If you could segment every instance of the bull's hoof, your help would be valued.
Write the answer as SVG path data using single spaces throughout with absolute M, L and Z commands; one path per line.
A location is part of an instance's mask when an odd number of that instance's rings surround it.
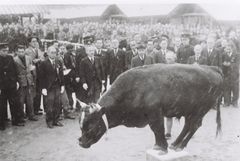
M 173 150 L 177 152 L 184 150 L 182 149 L 184 148 L 180 148 L 179 146 L 177 146 L 172 145 L 168 148 Z
M 168 153 L 168 151 L 159 150 L 158 156 L 159 155 L 164 155 Z
M 156 150 L 160 152 L 157 154 L 162 155 L 169 153 L 168 152 L 168 150 L 167 149 L 163 149 L 163 148 L 156 144 L 155 144 L 153 148 L 153 150 Z
M 155 144 L 153 147 L 153 150 L 161 150 L 161 147 L 159 145 Z

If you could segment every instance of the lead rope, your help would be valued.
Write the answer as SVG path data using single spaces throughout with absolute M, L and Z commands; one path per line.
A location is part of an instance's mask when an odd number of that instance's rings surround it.
M 109 126 L 106 114 L 103 114 L 102 117 L 103 120 L 106 128 L 105 137 L 106 142 L 108 139 L 107 133 L 109 128 Z M 96 108 L 99 110 L 103 109 L 102 108 L 99 104 L 96 104 Z

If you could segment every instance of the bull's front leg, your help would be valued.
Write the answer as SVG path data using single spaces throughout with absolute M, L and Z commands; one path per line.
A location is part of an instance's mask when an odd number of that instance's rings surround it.
M 156 150 L 160 150 L 160 154 L 166 154 L 168 151 L 168 145 L 167 141 L 165 137 L 164 122 L 164 118 L 162 112 L 163 111 L 159 111 L 159 113 L 155 112 L 154 116 L 150 118 L 152 118 L 152 121 L 151 119 L 149 125 L 153 132 L 155 136 L 155 140 L 156 142 L 154 148 Z

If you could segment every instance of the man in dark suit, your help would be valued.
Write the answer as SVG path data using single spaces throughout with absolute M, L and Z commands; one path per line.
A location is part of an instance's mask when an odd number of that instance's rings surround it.
M 224 51 L 222 62 L 223 62 L 223 66 L 222 68 L 224 76 L 224 102 L 225 106 L 229 106 L 231 103 L 234 107 L 238 107 L 239 89 L 239 61 L 240 63 L 239 53 L 238 55 L 234 49 L 233 51 L 234 46 L 233 46 L 229 43 L 225 48 L 225 53 Z
M 33 104 L 33 100 L 35 93 L 35 89 L 34 87 L 35 83 L 32 72 L 35 70 L 35 66 L 33 66 L 31 58 L 25 54 L 25 50 L 24 46 L 19 46 L 17 51 L 17 55 L 14 59 L 16 67 L 17 73 L 17 80 L 19 84 L 18 94 L 20 101 L 20 107 L 23 112 L 25 102 L 27 111 L 28 119 L 32 121 L 36 121 L 39 120 L 35 117 L 34 112 Z M 24 115 L 22 112 L 22 116 Z
M 46 98 L 46 121 L 48 128 L 53 128 L 53 126 L 63 126 L 63 124 L 59 122 L 59 117 L 61 110 L 60 103 L 61 95 L 64 91 L 65 90 L 64 86 L 63 69 L 62 63 L 57 59 L 57 50 L 52 46 L 48 48 L 48 59 L 47 59 L 41 63 L 40 70 L 41 75 L 40 84 L 42 88 L 42 94 L 47 97 Z
M 188 34 L 182 34 L 182 44 L 178 50 L 177 55 L 177 63 L 186 64 L 188 60 L 189 57 L 194 55 L 194 51 L 192 46 L 191 46 L 189 42 L 190 42 L 190 35 Z
M 160 46 L 161 48 L 158 52 L 154 53 L 154 63 L 166 63 L 165 57 L 166 53 L 170 50 L 167 49 L 168 45 L 168 41 L 164 39 L 162 41 L 161 39 Z
M 206 56 L 207 61 L 207 65 L 212 66 L 219 66 L 217 67 L 222 68 L 222 55 L 220 51 L 220 50 L 213 46 L 215 46 L 215 39 L 211 37 L 210 36 L 207 40 L 207 44 L 205 49 L 203 49 L 202 54 L 205 58 Z
M 140 44 L 137 48 L 138 52 L 138 55 L 132 58 L 131 64 L 131 68 L 132 68 L 145 65 L 153 64 L 154 62 L 153 63 L 153 58 L 150 56 L 146 55 L 146 50 L 145 46 L 141 44 L 141 46 Z
M 114 39 L 112 43 L 113 48 L 114 49 L 110 51 L 109 56 L 109 70 L 110 84 L 112 84 L 117 77 L 123 72 L 126 70 L 125 60 L 125 55 L 126 55 L 124 51 L 118 48 L 119 44 L 119 41 L 116 39 Z
M 207 65 L 207 61 L 206 56 L 205 58 L 202 54 L 202 49 L 201 45 L 197 45 L 194 47 L 194 51 L 195 55 L 194 56 L 190 56 L 188 59 L 188 62 L 186 63 L 191 64 L 196 64 L 203 65 Z
M 64 64 L 66 68 L 72 70 L 64 77 L 65 81 L 65 84 L 66 90 L 68 97 L 70 106 L 73 106 L 73 102 L 72 93 L 75 92 L 76 80 L 76 55 L 77 54 L 73 53 L 73 45 L 70 44 L 66 46 L 67 52 L 64 56 Z
M 107 50 L 102 48 L 103 46 L 103 44 L 102 39 L 96 39 L 95 46 L 96 46 L 96 50 L 94 56 L 99 58 L 103 66 L 103 70 L 105 75 L 104 76 L 104 82 L 105 80 L 104 87 L 104 91 L 106 91 L 107 87 L 107 75 L 109 68 L 108 66 L 109 62 L 109 54 Z
M 7 113 L 7 101 L 9 102 L 12 119 L 12 124 L 18 126 L 24 126 L 23 122 L 24 124 L 23 118 L 21 118 L 19 114 L 21 113 L 20 110 L 17 93 L 17 73 L 15 64 L 12 56 L 8 55 L 8 44 L 4 43 L 1 43 L 0 46 L 0 130 L 5 130 L 5 121 Z
M 127 50 L 125 58 L 126 58 L 126 63 L 127 69 L 130 69 L 131 67 L 131 62 L 132 58 L 138 55 L 137 50 L 136 46 L 137 47 L 135 40 L 134 42 L 134 40 L 130 42 L 130 50 Z
M 86 48 L 86 52 L 88 56 L 84 58 L 81 62 L 80 67 L 80 77 L 83 84 L 83 88 L 87 91 L 88 96 L 87 103 L 96 103 L 100 96 L 102 85 L 103 82 L 104 84 L 104 73 L 103 66 L 99 57 L 94 56 L 95 51 L 95 47 L 93 46 L 89 46 L 87 47 Z

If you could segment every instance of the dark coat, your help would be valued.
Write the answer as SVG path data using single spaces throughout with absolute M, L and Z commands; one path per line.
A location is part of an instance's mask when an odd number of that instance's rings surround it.
M 222 68 L 224 76 L 224 77 L 228 79 L 230 81 L 238 81 L 239 79 L 239 67 L 240 59 L 239 54 L 238 54 L 235 52 L 234 51 L 230 57 L 227 53 L 224 52 L 222 59 L 223 64 L 225 62 L 230 62 L 230 66 L 224 66 L 224 64 Z
M 67 52 L 64 56 L 64 64 L 67 69 L 71 69 L 71 70 L 68 75 L 65 76 L 65 83 L 66 85 L 71 84 L 74 80 L 75 82 L 76 74 L 76 56 L 74 56 L 71 52 Z
M 92 63 L 88 57 L 86 57 L 81 61 L 80 68 L 80 77 L 82 84 L 86 83 L 88 86 L 88 91 L 91 90 L 92 90 L 93 85 L 96 88 L 101 89 L 102 81 L 103 79 L 104 81 L 104 75 L 105 75 L 103 70 L 103 66 L 100 60 L 100 58 L 95 56 L 94 59 L 94 63 Z
M 129 49 L 126 53 L 125 60 L 126 58 L 125 62 L 126 62 L 127 69 L 130 69 L 131 68 L 131 64 L 132 58 L 138 55 L 136 51 L 130 50 Z
M 5 57 L 1 56 L 0 57 L 0 89 L 3 89 L 16 88 L 17 77 L 17 73 L 15 64 L 14 60 L 12 56 L 9 55 Z
M 47 59 L 41 63 L 40 68 L 40 85 L 42 89 L 47 89 L 47 90 L 51 88 L 53 84 L 57 81 L 58 82 L 60 86 L 62 86 L 64 85 L 63 68 L 61 61 L 57 59 L 55 60 L 56 68 L 55 70 L 53 66 L 50 61 L 51 60 Z
M 207 61 L 207 65 L 212 66 L 217 66 L 221 68 L 222 68 L 222 55 L 219 49 L 214 48 L 211 53 L 208 53 L 208 50 L 206 48 L 202 51 L 202 55 L 206 57 Z
M 187 64 L 192 64 L 196 63 L 200 65 L 207 65 L 207 61 L 206 57 L 202 56 L 201 55 L 197 61 L 195 57 L 196 56 L 190 56 L 188 60 Z
M 154 63 L 166 63 L 165 55 L 162 53 L 162 50 L 158 50 L 160 51 L 154 53 L 153 57 L 154 61 Z M 169 51 L 168 48 L 167 51 Z
M 149 56 L 144 55 L 146 56 L 144 56 L 144 60 L 141 60 L 139 56 L 138 55 L 134 57 L 133 56 L 131 63 L 131 68 L 137 67 L 140 66 L 154 64 L 153 58 Z
M 20 59 L 17 55 L 14 59 L 16 65 L 18 81 L 20 86 L 23 87 L 29 85 L 35 85 L 35 83 L 33 75 L 31 68 L 32 64 L 32 61 L 30 57 L 26 55 L 25 58 L 25 66 L 23 63 L 21 59 Z
M 100 49 L 100 53 L 98 53 L 96 52 L 94 56 L 99 58 L 101 63 L 102 64 L 105 78 L 107 77 L 107 73 L 109 73 L 109 52 L 105 49 Z
M 192 46 L 191 45 L 183 46 L 183 45 L 178 49 L 177 56 L 177 62 L 183 64 L 187 64 L 188 59 L 189 57 L 194 55 L 194 51 Z
M 109 51 L 109 72 L 110 80 L 110 84 L 112 84 L 115 79 L 123 72 L 126 70 L 125 57 L 125 52 L 122 50 L 120 49 L 119 48 L 117 53 L 115 57 L 114 52 L 113 50 Z

